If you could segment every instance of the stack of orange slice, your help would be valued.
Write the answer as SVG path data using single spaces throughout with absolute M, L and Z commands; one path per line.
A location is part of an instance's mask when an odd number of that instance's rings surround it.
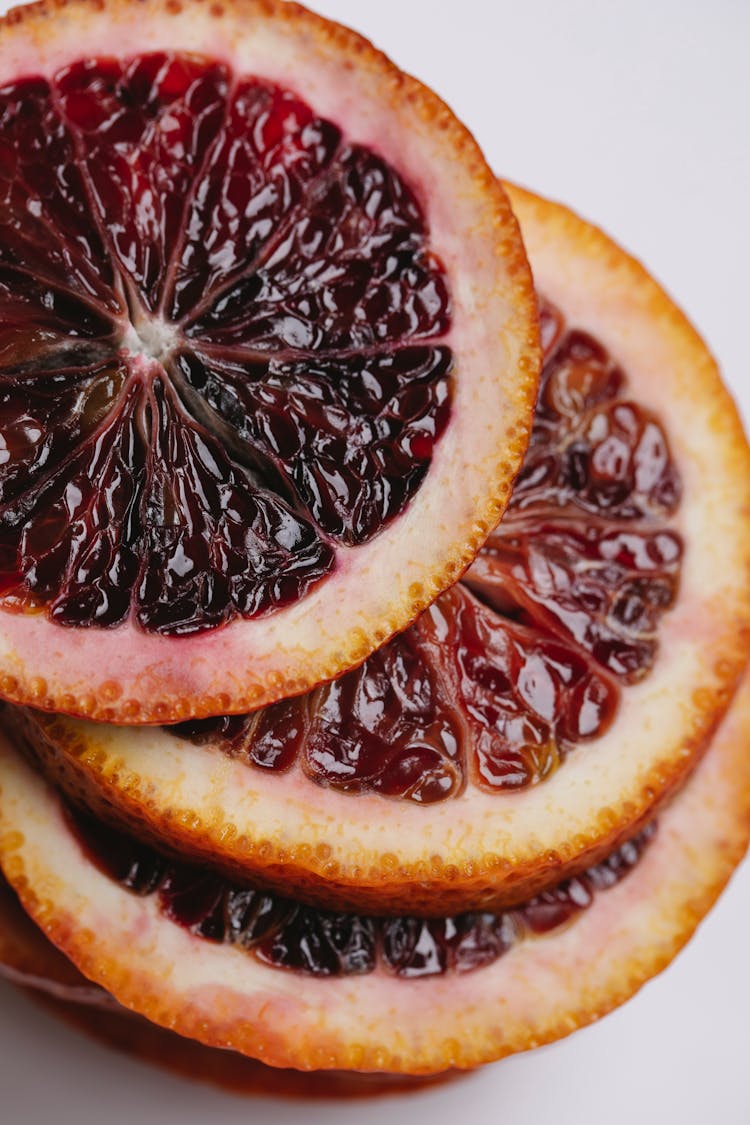
M 0 55 L 0 685 L 4 700 L 0 755 L 0 962 L 9 978 L 46 993 L 108 1038 L 158 1045 L 158 1027 L 179 1033 L 163 1053 L 184 1065 L 267 1089 L 256 1066 L 200 1050 L 212 1046 L 290 1070 L 424 1076 L 470 1067 L 561 1037 L 623 1002 L 676 955 L 730 877 L 750 838 L 750 686 L 741 687 L 750 652 L 750 452 L 733 403 L 701 338 L 641 265 L 573 212 L 495 179 L 470 135 L 438 98 L 351 32 L 278 0 L 231 0 L 225 5 L 154 3 L 134 16 L 134 0 L 21 8 L 5 19 Z

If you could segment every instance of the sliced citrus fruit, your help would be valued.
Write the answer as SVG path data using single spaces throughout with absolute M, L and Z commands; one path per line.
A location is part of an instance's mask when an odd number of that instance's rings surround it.
M 459 1077 L 461 1072 L 421 1078 L 392 1075 L 369 1075 L 350 1072 L 305 1072 L 271 1067 L 235 1052 L 210 1048 L 166 1030 L 122 1007 L 109 994 L 82 975 L 27 916 L 14 892 L 0 874 L 0 977 L 24 989 L 37 1003 L 69 1025 L 118 1050 L 196 1081 L 206 1082 L 234 1092 L 270 1095 L 288 1098 L 351 1098 L 381 1096 L 419 1088 Z
M 712 736 L 747 660 L 750 617 L 750 455 L 737 413 L 708 352 L 692 328 L 646 271 L 601 233 L 565 209 L 511 188 L 541 292 L 546 359 L 531 445 L 505 516 L 465 576 L 408 630 L 334 683 L 249 715 L 159 729 L 115 728 L 25 713 L 8 717 L 50 775 L 77 800 L 158 843 L 322 905 L 433 913 L 512 903 L 597 860 L 624 839 L 681 783 Z
M 349 1072 L 305 1072 L 270 1067 L 234 1052 L 206 1047 L 153 1024 L 129 1010 L 121 1007 L 109 994 L 83 976 L 27 916 L 13 891 L 0 875 L 0 977 L 24 989 L 29 996 L 67 1024 L 116 1049 L 190 1079 L 207 1082 L 233 1092 L 259 1094 L 290 1098 L 372 1097 L 410 1090 L 456 1077 L 461 1073 L 421 1079 L 392 1075 L 368 1075 Z
M 74 2 L 15 10 L 2 23 L 0 74 L 0 692 L 14 701 L 110 721 L 155 722 L 248 709 L 311 686 L 351 666 L 409 621 L 464 570 L 504 507 L 526 443 L 538 372 L 538 334 L 530 274 L 515 220 L 475 143 L 442 102 L 357 35 L 280 0 L 246 0 L 211 6 Z
M 561 1037 L 623 1002 L 675 956 L 722 889 L 745 850 L 750 834 L 750 683 L 694 776 L 654 823 L 595 867 L 514 910 L 427 920 L 412 918 L 379 919 L 314 910 L 262 891 L 233 886 L 215 874 L 172 860 L 68 807 L 4 739 L 0 761 L 3 870 L 31 916 L 83 972 L 127 1007 L 208 1045 L 228 1047 L 278 1066 L 420 1073 L 470 1067 Z

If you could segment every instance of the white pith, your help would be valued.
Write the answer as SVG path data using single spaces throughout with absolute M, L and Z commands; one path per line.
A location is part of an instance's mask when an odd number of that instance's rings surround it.
M 145 315 L 135 323 L 129 320 L 121 342 L 122 348 L 132 356 L 141 358 L 146 361 L 154 360 L 163 362 L 168 358 L 178 342 L 179 334 L 175 326 L 163 318 Z
M 750 684 L 693 778 L 661 817 L 657 837 L 633 872 L 614 888 L 598 895 L 593 906 L 566 929 L 518 945 L 491 966 L 471 973 L 408 981 L 382 973 L 336 980 L 304 977 L 266 966 L 234 947 L 216 946 L 194 937 L 162 915 L 154 898 L 139 898 L 106 877 L 85 857 L 62 817 L 57 797 L 2 738 L 0 745 L 0 853 L 3 869 L 34 919 L 49 932 L 83 972 L 125 1004 L 159 1022 L 215 1045 L 234 1047 L 275 1064 L 419 1072 L 480 1063 L 567 1033 L 627 999 L 644 981 L 664 967 L 684 943 L 739 861 L 750 830 Z

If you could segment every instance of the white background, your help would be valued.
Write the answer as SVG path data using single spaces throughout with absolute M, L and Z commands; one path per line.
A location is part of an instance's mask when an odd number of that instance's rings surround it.
M 473 129 L 497 172 L 569 204 L 601 225 L 648 264 L 697 324 L 718 356 L 728 381 L 750 417 L 750 377 L 746 363 L 750 331 L 750 65 L 750 4 L 745 0 L 498 0 L 317 0 L 318 11 L 356 26 L 402 65 L 434 87 Z M 442 1089 L 366 1103 L 299 1103 L 234 1097 L 167 1076 L 98 1047 L 46 1018 L 8 987 L 0 988 L 0 1121 L 5 1125 L 92 1125 L 104 1121 L 111 1125 L 228 1125 L 293 1122 L 421 1123 L 506 1122 L 516 1125 L 649 1125 L 656 1123 L 746 1125 L 750 1122 L 748 930 L 750 926 L 750 868 L 746 865 L 684 955 L 632 1002 L 599 1025 L 549 1049 L 504 1062 Z

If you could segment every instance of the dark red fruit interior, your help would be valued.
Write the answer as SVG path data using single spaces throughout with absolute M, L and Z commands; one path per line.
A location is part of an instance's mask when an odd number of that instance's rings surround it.
M 592 905 L 596 894 L 615 885 L 631 871 L 654 836 L 655 824 L 650 825 L 601 863 L 520 906 L 500 914 L 482 912 L 437 919 L 407 917 L 379 918 L 323 911 L 259 890 L 230 884 L 214 872 L 168 860 L 144 844 L 109 827 L 87 814 L 66 808 L 67 819 L 87 857 L 124 888 L 139 895 L 158 894 L 161 911 L 169 918 L 205 940 L 238 946 L 272 966 L 322 976 L 366 974 L 378 968 L 400 977 L 415 978 L 439 975 L 450 971 L 467 972 L 492 963 L 526 935 L 542 935 L 568 922 Z
M 372 792 L 427 803 L 458 795 L 468 783 L 493 791 L 523 788 L 546 777 L 577 743 L 604 735 L 616 712 L 622 686 L 646 676 L 656 656 L 658 620 L 675 600 L 682 552 L 681 537 L 668 525 L 680 502 L 680 483 L 663 427 L 645 408 L 627 398 L 626 376 L 596 340 L 565 324 L 559 311 L 543 303 L 542 316 L 545 363 L 531 444 L 506 515 L 462 580 L 446 593 L 408 630 L 367 659 L 361 667 L 299 699 L 274 705 L 251 716 L 215 719 L 168 728 L 180 736 L 217 742 L 228 752 L 260 767 L 281 772 L 299 765 L 314 781 L 352 792 Z
M 19 606 L 43 607 L 60 624 L 112 627 L 131 615 L 145 630 L 182 635 L 295 602 L 335 567 L 337 544 L 363 544 L 403 510 L 422 483 L 450 413 L 452 356 L 444 341 L 450 326 L 450 298 L 443 270 L 430 247 L 427 218 L 409 186 L 376 152 L 348 142 L 334 123 L 320 118 L 296 94 L 255 77 L 237 79 L 224 65 L 192 56 L 156 52 L 126 60 L 103 58 L 78 62 L 48 80 L 31 77 L 0 89 L 0 591 Z

